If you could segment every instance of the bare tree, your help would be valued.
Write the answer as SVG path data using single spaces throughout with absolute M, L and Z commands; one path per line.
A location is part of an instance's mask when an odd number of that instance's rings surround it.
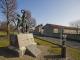
M 32 17 L 31 12 L 28 10 L 24 10 L 26 11 L 25 16 L 26 16 L 26 20 L 27 20 L 30 27 L 35 27 L 36 23 L 36 19 Z
M 7 25 L 6 27 L 7 22 L 6 21 L 2 21 L 1 24 L 0 30 L 1 29 L 6 31 L 7 29 Z
M 35 27 L 36 25 L 36 19 L 32 17 L 31 20 L 31 27 Z
M 80 27 L 80 20 L 76 20 L 78 21 L 71 22 L 70 25 L 71 27 L 75 27 L 76 28 L 76 32 L 78 35 L 78 31 Z
M 1 26 L 1 20 L 0 22 L 0 28 Z
M 5 15 L 7 22 L 7 33 L 9 36 L 9 30 L 10 32 L 9 25 L 12 20 L 13 22 L 15 17 L 16 4 L 16 0 L 0 0 L 0 4 L 1 12 Z
M 70 25 L 71 26 L 73 27 L 77 27 L 77 25 L 80 26 L 80 20 L 76 20 L 78 21 L 71 22 Z

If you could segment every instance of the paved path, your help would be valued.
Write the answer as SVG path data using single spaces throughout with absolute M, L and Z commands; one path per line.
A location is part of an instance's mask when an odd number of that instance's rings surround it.
M 80 49 L 80 43 L 73 41 L 66 41 L 66 44 L 67 46 L 75 48 Z M 39 37 L 41 38 L 48 41 L 55 43 L 57 43 L 61 45 L 62 41 L 63 40 L 59 39 L 48 37 Z

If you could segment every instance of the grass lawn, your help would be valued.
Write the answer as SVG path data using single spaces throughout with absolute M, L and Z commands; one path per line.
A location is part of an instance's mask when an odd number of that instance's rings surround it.
M 7 32 L 0 32 L 0 35 L 7 35 Z
M 50 49 L 48 50 L 51 52 L 55 53 L 56 54 L 60 54 L 61 52 L 60 53 L 61 49 L 59 48 L 53 48 L 58 46 L 55 45 L 50 43 L 40 39 L 41 40 L 38 39 L 34 39 L 38 41 L 35 42 L 37 42 L 41 45 L 48 45 Z M 80 50 L 70 47 L 67 46 L 67 51 L 69 54 L 69 56 L 75 60 L 80 60 Z M 53 42 L 57 44 L 59 43 L 55 42 Z
M 46 41 L 39 39 L 35 38 L 35 41 L 39 44 L 37 45 L 42 45 L 48 47 L 49 49 L 48 48 L 49 53 L 53 53 L 57 55 L 61 54 L 61 48 L 56 45 Z
M 69 55 L 75 60 L 80 60 L 80 50 L 73 48 L 67 47 Z
M 3 37 L 2 38 L 0 37 L 0 47 L 6 47 L 10 45 L 8 44 L 10 44 L 8 39 Z M 7 32 L 1 32 L 0 30 L 0 36 L 5 36 L 7 35 Z M 13 32 L 9 33 L 12 34 L 18 34 L 15 32 L 16 33 Z
M 7 47 L 9 44 L 9 40 L 7 38 L 1 37 L 0 38 L 0 47 Z M 1 32 L 0 30 L 0 36 L 4 36 L 7 35 L 7 32 Z
M 0 40 L 0 47 L 5 47 L 9 46 L 9 40 L 5 39 L 6 40 Z
M 47 50 L 51 53 L 57 54 L 61 54 L 61 48 L 56 45 L 51 43 L 47 41 L 42 40 L 37 38 L 35 38 L 35 42 L 36 41 L 38 45 L 42 45 L 48 47 L 49 49 Z M 68 47 L 67 46 L 67 50 L 70 56 L 75 60 L 80 60 L 80 50 L 74 48 Z M 1 39 L 0 42 L 0 47 L 5 47 L 9 46 L 9 40 L 7 39 Z M 5 35 L 5 33 L 2 33 L 0 32 L 1 35 Z
M 0 35 L 7 35 L 7 32 L 1 32 L 0 30 Z M 10 32 L 10 34 L 17 34 L 17 32 Z

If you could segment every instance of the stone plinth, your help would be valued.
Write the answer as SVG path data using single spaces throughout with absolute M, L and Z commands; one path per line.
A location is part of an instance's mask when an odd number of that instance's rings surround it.
M 34 40 L 33 34 L 31 33 L 22 33 L 15 35 L 11 35 L 11 39 L 10 37 L 11 41 L 11 46 L 9 46 L 9 48 L 18 52 L 19 52 L 19 55 L 22 56 L 23 56 L 26 50 L 26 47 L 34 56 L 38 56 L 40 53 L 40 51 L 37 47 L 37 45 L 35 41 Z

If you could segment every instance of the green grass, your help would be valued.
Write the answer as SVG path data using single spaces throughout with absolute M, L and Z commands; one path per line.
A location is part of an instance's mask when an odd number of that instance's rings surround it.
M 7 38 L 1 37 L 0 38 L 0 47 L 7 47 L 9 44 L 9 40 Z M 7 35 L 7 32 L 4 32 L 0 31 L 0 36 L 4 36 Z
M 0 39 L 0 47 L 5 47 L 9 46 L 10 42 L 9 44 L 10 41 L 6 38 L 2 37 Z M 4 32 L 0 31 L 0 36 L 4 36 L 7 35 L 7 32 Z M 15 32 L 10 32 L 10 34 L 18 34 Z
M 37 38 L 35 38 L 35 42 L 39 43 L 38 44 L 38 45 L 42 45 L 48 47 L 49 48 L 48 51 L 49 53 L 53 53 L 57 55 L 61 54 L 61 48 L 56 45 L 51 43 L 47 41 L 42 40 Z
M 56 55 L 60 55 L 61 53 L 61 48 L 57 47 L 58 48 L 54 47 L 50 47 L 48 51 L 51 53 L 55 54 Z
M 35 38 L 35 41 L 39 44 L 37 45 L 42 45 L 50 48 L 47 50 L 51 53 L 59 54 L 60 53 L 60 49 L 57 45 L 49 43 L 49 42 Z M 9 40 L 8 39 L 4 39 L 4 38 L 0 40 L 0 47 L 5 47 L 9 46 Z
M 53 46 L 57 46 L 55 45 L 54 45 L 46 41 L 35 38 L 35 40 L 38 44 L 42 45 Z
M 0 35 L 7 35 L 7 32 L 0 32 Z
M 5 47 L 9 46 L 9 40 L 7 39 L 3 39 L 5 40 L 0 40 L 0 47 Z
M 58 46 L 55 45 L 50 43 L 40 39 L 36 39 L 37 41 L 35 42 L 37 42 L 41 45 L 46 45 L 44 46 L 48 45 L 49 47 L 49 52 L 56 54 L 61 54 L 60 50 L 61 52 L 61 49 L 59 48 L 54 48 Z M 80 50 L 75 48 L 69 47 L 67 45 L 67 51 L 69 54 L 69 56 L 75 60 L 80 60 Z M 55 42 L 53 43 L 57 44 L 59 43 Z
M 80 60 L 80 50 L 74 48 L 68 47 L 68 50 L 71 57 L 75 60 Z
M 0 31 L 0 35 L 7 35 L 7 32 L 4 32 Z M 16 32 L 10 32 L 10 34 L 19 34 Z
M 61 54 L 61 48 L 60 48 L 56 45 L 49 42 L 41 39 L 35 38 L 35 42 L 39 43 L 38 44 L 38 45 L 42 45 L 50 48 L 47 50 L 51 53 L 57 54 Z M 75 60 L 80 60 L 80 50 L 74 48 L 68 47 L 67 48 L 68 52 L 70 56 L 71 57 Z M 4 38 L 0 40 L 0 47 L 6 47 L 10 45 L 8 44 L 10 44 L 8 39 L 4 39 Z M 0 32 L 0 35 L 6 35 L 6 33 L 4 32 Z

